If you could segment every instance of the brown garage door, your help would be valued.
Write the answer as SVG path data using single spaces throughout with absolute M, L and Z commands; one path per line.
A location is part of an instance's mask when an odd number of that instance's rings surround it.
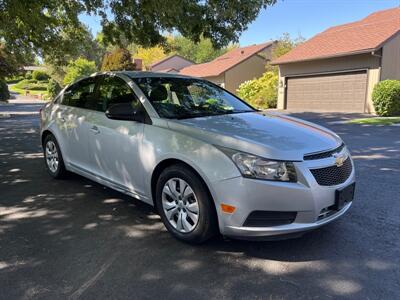
M 364 112 L 364 108 L 367 88 L 367 76 L 365 71 L 358 72 L 335 74 L 312 76 L 287 78 L 287 92 L 286 105 L 288 109 L 297 110 L 324 111 L 351 112 Z

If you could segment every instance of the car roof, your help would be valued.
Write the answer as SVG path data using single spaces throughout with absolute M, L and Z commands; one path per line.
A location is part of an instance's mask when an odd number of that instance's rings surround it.
M 170 73 L 159 72 L 139 71 L 111 71 L 107 72 L 98 72 L 91 75 L 91 76 L 106 75 L 124 75 L 129 77 L 133 79 L 136 78 L 145 78 L 152 77 L 161 78 L 183 78 L 190 79 L 188 78 L 194 79 L 194 78 L 198 79 L 195 77 L 187 76 L 178 74 Z M 200 79 L 202 78 L 197 78 Z

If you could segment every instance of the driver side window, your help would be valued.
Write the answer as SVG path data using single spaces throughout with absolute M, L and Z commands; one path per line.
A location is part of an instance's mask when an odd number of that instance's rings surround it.
M 125 103 L 130 103 L 134 108 L 138 108 L 139 102 L 131 87 L 123 80 L 121 78 L 109 76 L 105 76 L 100 84 L 98 93 L 99 97 L 99 101 L 102 105 L 99 110 L 105 112 L 110 106 L 114 104 Z

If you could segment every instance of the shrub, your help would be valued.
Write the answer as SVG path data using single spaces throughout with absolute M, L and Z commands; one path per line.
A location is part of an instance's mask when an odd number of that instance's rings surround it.
M 25 74 L 25 79 L 32 79 L 32 72 L 31 71 L 27 71 Z
M 6 79 L 6 83 L 9 84 L 14 84 L 24 79 L 25 77 L 22 75 L 14 75 L 16 76 L 7 77 Z
M 393 116 L 400 115 L 400 80 L 385 80 L 380 82 L 375 86 L 373 91 L 372 98 L 376 113 L 381 116 Z
M 97 71 L 96 66 L 94 61 L 89 61 L 86 59 L 82 58 L 78 58 L 78 59 L 69 63 L 66 69 L 66 74 L 64 78 L 63 83 L 66 85 L 71 83 L 82 77 L 91 75 L 93 73 Z
M 57 81 L 51 78 L 47 86 L 48 97 L 51 99 L 55 98 L 61 90 L 61 87 Z
M 47 88 L 47 83 L 42 82 L 38 82 L 32 79 L 32 80 L 25 79 L 21 81 L 14 85 L 15 88 L 25 90 L 46 90 Z
M 47 79 L 49 79 L 49 75 L 44 71 L 38 70 L 34 70 L 36 71 L 33 71 L 32 75 L 32 79 L 39 81 L 49 80 Z
M 4 80 L 0 79 L 0 101 L 5 101 L 9 99 L 10 99 L 10 95 L 7 84 L 6 83 Z
M 127 49 L 119 48 L 114 51 L 110 53 L 106 53 L 104 56 L 102 63 L 101 70 L 104 71 L 108 71 L 129 70 L 135 70 L 135 65 L 132 61 L 131 55 L 129 51 Z
M 257 108 L 275 108 L 277 104 L 278 77 L 278 75 L 274 72 L 268 71 L 264 73 L 260 78 L 244 82 L 239 86 L 238 90 L 238 96 L 249 103 Z

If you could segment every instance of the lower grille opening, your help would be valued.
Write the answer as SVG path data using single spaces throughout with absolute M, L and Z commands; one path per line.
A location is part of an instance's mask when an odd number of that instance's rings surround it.
M 268 211 L 254 211 L 249 214 L 243 226 L 248 227 L 267 227 L 274 226 L 285 225 L 293 223 L 297 215 L 297 212 L 290 212 Z

